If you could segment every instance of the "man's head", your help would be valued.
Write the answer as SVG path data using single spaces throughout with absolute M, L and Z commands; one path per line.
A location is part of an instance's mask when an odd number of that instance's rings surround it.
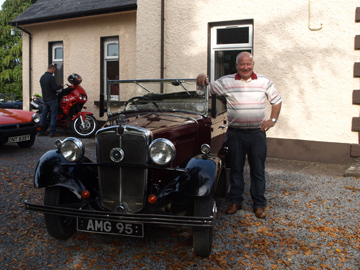
M 56 66 L 53 64 L 49 64 L 48 68 L 48 72 L 52 73 L 53 74 L 54 74 L 56 70 Z
M 250 76 L 252 75 L 255 62 L 253 61 L 253 57 L 250 53 L 246 52 L 242 52 L 238 54 L 236 60 L 236 68 L 238 72 L 242 79 L 247 80 L 252 77 Z

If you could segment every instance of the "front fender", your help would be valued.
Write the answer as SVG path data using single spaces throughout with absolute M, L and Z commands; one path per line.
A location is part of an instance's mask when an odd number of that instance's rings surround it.
M 206 196 L 212 194 L 217 183 L 218 178 L 220 174 L 222 166 L 222 161 L 219 157 L 215 156 L 209 156 L 205 158 L 203 155 L 198 155 L 190 160 L 186 166 L 185 170 L 189 178 L 188 179 L 185 191 L 188 195 L 193 196 Z
M 73 118 L 70 120 L 73 121 L 78 117 L 80 117 L 78 116 L 82 117 L 83 121 L 85 121 L 85 116 L 88 115 L 93 115 L 93 113 L 89 112 L 85 112 L 82 111 L 78 112 L 75 116 L 74 114 Z
M 86 173 L 86 169 L 85 166 L 83 170 L 73 166 L 61 166 L 61 164 L 68 163 L 61 154 L 58 150 L 52 150 L 45 153 L 40 159 L 37 165 L 34 176 L 34 188 L 41 188 L 53 186 L 61 186 L 67 188 L 73 192 L 80 200 L 81 194 L 85 187 L 81 181 L 78 181 L 76 175 L 80 173 Z M 88 161 L 88 159 L 84 157 L 85 160 Z M 79 172 L 80 169 L 83 172 Z
M 194 157 L 188 162 L 186 167 L 183 173 L 175 178 L 166 185 L 157 196 L 159 204 L 161 204 L 165 198 L 169 198 L 174 199 L 178 197 L 174 194 L 181 194 L 180 201 L 187 197 L 206 196 L 214 193 L 214 188 L 217 184 L 221 171 L 223 164 L 222 160 L 216 156 L 211 156 L 204 158 L 203 154 Z

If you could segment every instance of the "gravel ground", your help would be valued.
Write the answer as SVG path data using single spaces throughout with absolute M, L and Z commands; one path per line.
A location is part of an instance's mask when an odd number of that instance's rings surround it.
M 0 146 L 0 188 L 2 195 L 0 199 L 1 210 L 0 229 L 0 269 L 360 269 L 360 180 L 356 178 L 336 178 L 272 170 L 267 170 L 267 195 L 268 201 L 267 218 L 263 220 L 256 219 L 251 209 L 249 191 L 246 192 L 246 208 L 233 215 L 225 215 L 224 210 L 229 204 L 223 199 L 217 200 L 219 211 L 213 238 L 213 252 L 209 258 L 202 258 L 194 256 L 192 248 L 192 234 L 189 228 L 146 227 L 144 239 L 81 233 L 76 233 L 67 241 L 59 241 L 49 236 L 46 230 L 42 214 L 24 210 L 24 200 L 41 203 L 43 199 L 43 191 L 33 188 L 32 179 L 36 164 L 41 155 L 49 149 L 53 149 L 55 138 L 38 137 L 33 147 L 29 149 L 21 149 L 16 144 Z M 84 140 L 88 156 L 94 160 L 94 138 Z M 246 181 L 250 176 L 246 171 Z

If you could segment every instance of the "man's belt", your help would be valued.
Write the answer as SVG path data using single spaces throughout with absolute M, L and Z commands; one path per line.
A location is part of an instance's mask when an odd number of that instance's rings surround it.
M 228 127 L 228 130 L 237 132 L 246 133 L 253 133 L 257 132 L 261 130 L 260 128 L 246 129 L 238 128 Z

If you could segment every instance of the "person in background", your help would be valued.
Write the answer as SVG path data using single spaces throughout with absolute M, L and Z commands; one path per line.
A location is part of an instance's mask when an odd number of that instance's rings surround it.
M 212 93 L 226 98 L 227 102 L 228 126 L 227 136 L 229 160 L 231 167 L 230 178 L 231 187 L 229 199 L 231 204 L 225 212 L 227 214 L 234 214 L 243 207 L 243 195 L 245 186 L 244 179 L 244 168 L 247 155 L 250 170 L 251 185 L 250 189 L 253 205 L 253 209 L 257 218 L 266 218 L 265 209 L 267 202 L 265 195 L 266 186 L 265 177 L 265 162 L 267 154 L 266 131 L 275 126 L 281 109 L 282 99 L 276 89 L 271 80 L 265 76 L 254 73 L 254 62 L 252 54 L 245 52 L 241 52 L 236 59 L 236 65 L 237 73 L 230 75 L 226 75 L 222 77 L 210 84 Z M 201 86 L 209 83 L 206 74 L 200 74 L 197 78 L 197 84 Z M 270 103 L 272 108 L 270 118 L 266 120 L 265 115 L 265 102 L 267 98 Z
M 58 108 L 58 104 L 57 93 L 61 92 L 65 84 L 57 86 L 55 78 L 53 75 L 56 70 L 56 65 L 50 64 L 47 70 L 40 79 L 40 83 L 42 92 L 42 96 L 44 101 L 44 106 L 42 114 L 40 120 L 40 124 L 44 127 L 46 127 L 47 118 L 49 113 L 51 113 L 50 126 L 50 132 L 49 136 L 51 137 L 60 136 L 56 131 L 56 125 Z M 40 136 L 45 135 L 46 129 L 43 128 L 39 133 Z

